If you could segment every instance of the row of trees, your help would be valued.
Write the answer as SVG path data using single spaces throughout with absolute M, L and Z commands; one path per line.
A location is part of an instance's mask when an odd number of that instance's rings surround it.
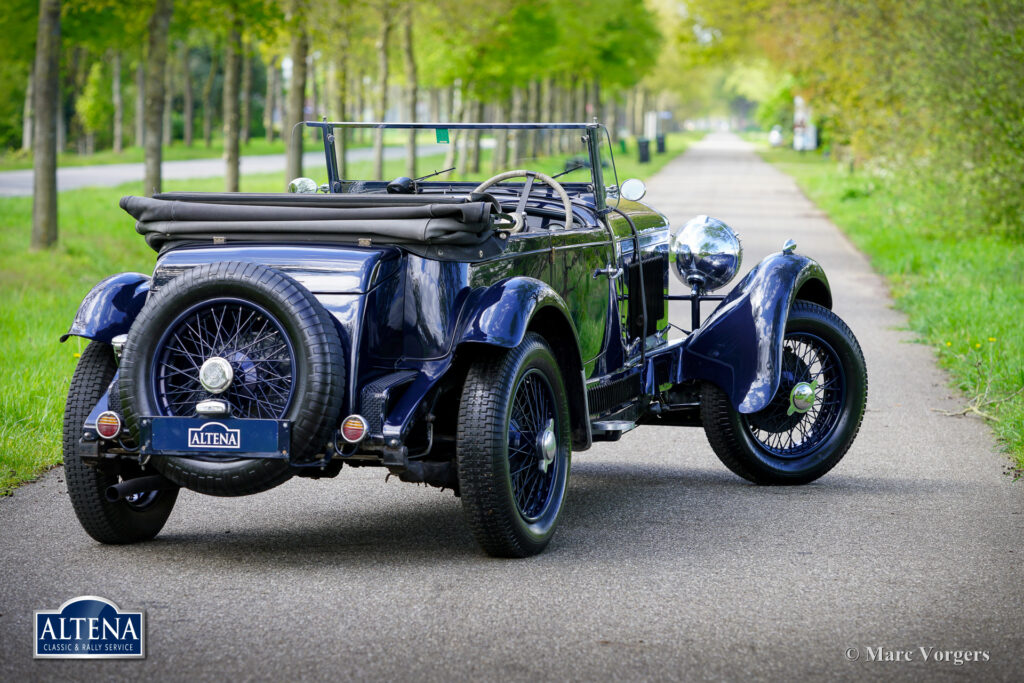
M 900 0 L 747 0 L 725 3 L 709 0 L 688 0 L 688 18 L 694 38 L 685 51 L 693 64 L 742 63 L 749 66 L 767 63 L 776 85 L 758 92 L 764 124 L 792 122 L 790 104 L 796 93 L 813 103 L 826 144 L 858 164 L 865 162 L 894 171 L 932 193 L 956 219 L 968 218 L 960 229 L 983 229 L 1024 238 L 1024 47 L 1024 5 L 1018 0 L 942 0 L 910 3 Z
M 55 151 L 69 149 L 88 152 L 108 146 L 118 152 L 128 139 L 145 148 L 145 191 L 160 192 L 162 147 L 173 141 L 195 145 L 199 122 L 204 144 L 210 145 L 214 129 L 222 130 L 227 191 L 237 191 L 239 150 L 252 134 L 286 138 L 288 176 L 301 175 L 302 135 L 290 136 L 294 123 L 312 117 L 383 119 L 391 111 L 408 120 L 419 114 L 442 120 L 581 120 L 597 116 L 613 129 L 640 130 L 643 111 L 654 104 L 646 78 L 656 70 L 663 37 L 658 28 L 658 7 L 639 0 L 486 0 L 343 0 L 339 2 L 288 0 L 11 0 L 0 24 L 0 51 L 6 75 L 7 102 L 21 103 L 19 135 L 13 135 L 12 111 L 0 112 L 0 143 L 33 149 L 37 182 L 33 245 L 42 248 L 56 241 Z M 415 173 L 415 145 L 409 137 L 410 173 Z M 380 135 L 374 141 L 378 170 L 382 162 Z

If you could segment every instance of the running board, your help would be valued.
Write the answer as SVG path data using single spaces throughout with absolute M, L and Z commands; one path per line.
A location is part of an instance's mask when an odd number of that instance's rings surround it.
M 637 426 L 636 422 L 627 420 L 608 420 L 604 421 L 596 421 L 591 423 L 592 436 L 594 441 L 616 441 L 620 439 L 621 435 L 632 430 Z

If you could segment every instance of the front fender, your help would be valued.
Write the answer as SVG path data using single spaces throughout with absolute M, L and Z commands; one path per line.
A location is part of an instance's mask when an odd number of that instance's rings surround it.
M 115 336 L 126 334 L 145 302 L 150 286 L 150 278 L 140 273 L 129 272 L 113 275 L 104 279 L 94 286 L 85 297 L 80 305 L 68 332 L 60 337 L 60 341 L 64 342 L 71 336 L 75 336 L 110 343 Z
M 686 339 L 683 351 L 683 375 L 689 379 L 708 380 L 724 390 L 739 413 L 754 413 L 764 408 L 774 396 L 779 386 L 782 357 L 782 344 L 790 307 L 796 298 L 808 299 L 831 309 L 831 294 L 824 271 L 815 260 L 793 254 L 776 253 L 766 258 L 744 277 L 715 310 L 703 325 Z
M 578 334 L 573 325 L 567 306 L 560 296 L 547 284 L 537 279 L 526 277 L 514 277 L 494 284 L 484 289 L 473 292 L 466 304 L 458 338 L 459 343 L 468 342 L 482 343 L 507 348 L 515 348 L 523 339 L 531 321 L 539 310 L 550 307 L 557 309 L 568 324 L 578 353 Z

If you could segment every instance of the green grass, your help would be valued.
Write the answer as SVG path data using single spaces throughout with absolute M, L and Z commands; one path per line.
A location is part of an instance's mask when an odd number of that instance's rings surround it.
M 144 152 L 142 147 L 126 147 L 119 155 L 111 150 L 102 150 L 90 155 L 67 152 L 58 155 L 58 166 L 62 167 L 130 163 L 140 163 L 144 161 Z M 219 138 L 215 138 L 211 147 L 207 148 L 201 139 L 197 139 L 193 147 L 187 147 L 179 141 L 163 148 L 163 160 L 169 161 L 210 158 L 221 158 L 223 154 L 223 141 Z M 240 154 L 245 155 L 260 155 L 283 154 L 285 150 L 284 142 L 279 139 L 270 144 L 263 137 L 251 139 L 248 145 L 240 147 Z M 32 154 L 18 151 L 0 154 L 0 171 L 31 169 L 33 165 Z
M 926 189 L 863 171 L 855 172 L 815 154 L 760 146 L 762 157 L 795 178 L 799 186 L 870 258 L 874 267 L 888 279 L 897 306 L 908 314 L 910 327 L 924 343 L 933 347 L 942 366 L 950 371 L 954 385 L 963 392 L 963 406 L 970 413 L 983 412 L 1012 459 L 1011 472 L 1018 478 L 1024 471 L 1024 260 L 1024 244 L 991 233 L 961 218 L 947 200 Z
M 131 183 L 116 188 L 70 190 L 59 195 L 60 242 L 54 250 L 37 252 L 29 251 L 32 197 L 0 199 L 0 336 L 5 354 L 0 366 L 0 495 L 61 461 L 62 416 L 67 387 L 79 353 L 86 342 L 74 337 L 62 346 L 57 338 L 66 331 L 84 295 L 97 281 L 112 273 L 127 271 L 151 272 L 156 256 L 134 230 L 134 221 L 117 206 L 121 196 L 142 193 L 141 183 Z M 669 136 L 669 153 L 654 156 L 651 163 L 642 165 L 624 156 L 618 161 L 619 177 L 648 177 L 683 150 L 696 136 Z M 242 177 L 241 191 L 281 191 L 285 182 L 282 174 Z M 165 190 L 223 191 L 223 179 L 166 182 Z M 404 174 L 404 163 L 390 160 L 385 167 L 387 178 Z M 352 177 L 369 177 L 369 161 L 350 165 Z M 421 159 L 421 169 L 441 168 L 442 156 Z M 537 170 L 561 170 L 564 159 L 550 159 Z M 490 169 L 488 150 L 484 150 L 483 169 Z M 323 173 L 308 169 L 312 177 L 322 180 Z

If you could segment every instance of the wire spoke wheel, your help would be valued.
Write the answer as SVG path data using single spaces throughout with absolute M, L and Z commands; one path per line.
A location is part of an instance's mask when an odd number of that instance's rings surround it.
M 774 400 L 763 410 L 743 418 L 752 436 L 766 451 L 781 458 L 795 458 L 805 455 L 825 440 L 838 423 L 846 385 L 841 362 L 836 351 L 825 341 L 817 336 L 803 331 L 785 336 L 780 384 Z M 813 387 L 813 403 L 805 410 L 792 410 L 793 392 L 800 385 Z
M 345 392 L 345 357 L 335 321 L 313 294 L 284 272 L 253 263 L 226 261 L 195 266 L 153 291 L 129 332 L 122 356 L 119 386 L 126 428 L 138 436 L 142 419 L 149 417 L 198 417 L 197 406 L 204 401 L 217 400 L 227 404 L 231 419 L 287 420 L 290 446 L 281 458 L 253 458 L 241 453 L 197 449 L 188 456 L 154 455 L 152 467 L 177 484 L 209 495 L 236 496 L 262 492 L 282 483 L 293 475 L 293 465 L 304 465 L 324 459 L 325 447 L 338 425 Z
M 456 450 L 462 505 L 469 525 L 477 541 L 488 554 L 503 557 L 524 557 L 540 553 L 552 538 L 564 503 L 571 460 L 571 441 L 566 391 L 558 365 L 550 348 L 543 338 L 531 331 L 516 348 L 480 356 L 472 363 L 465 382 L 459 408 Z
M 527 521 L 537 521 L 550 500 L 557 472 L 558 462 L 544 451 L 545 443 L 555 431 L 556 418 L 553 395 L 549 382 L 539 370 L 531 370 L 522 377 L 515 391 L 508 433 L 508 449 L 509 469 L 513 494 L 519 512 Z
M 805 301 L 797 301 L 791 308 L 782 343 L 778 390 L 769 403 L 757 412 L 741 415 L 723 390 L 714 384 L 705 383 L 702 390 L 701 417 L 709 441 L 719 459 L 736 474 L 757 484 L 804 484 L 819 478 L 835 466 L 847 452 L 859 429 L 866 405 L 867 377 L 864 358 L 856 338 L 844 322 L 828 309 Z
M 286 414 L 293 398 L 295 358 L 294 349 L 280 322 L 265 309 L 251 302 L 234 299 L 214 299 L 189 308 L 172 323 L 158 345 L 152 383 L 161 414 L 169 416 L 193 416 L 198 402 L 209 399 L 219 399 L 228 403 L 235 417 L 270 419 L 279 419 Z M 201 373 L 206 363 L 215 358 L 224 359 L 231 368 L 231 382 L 224 391 L 215 393 L 203 385 Z

